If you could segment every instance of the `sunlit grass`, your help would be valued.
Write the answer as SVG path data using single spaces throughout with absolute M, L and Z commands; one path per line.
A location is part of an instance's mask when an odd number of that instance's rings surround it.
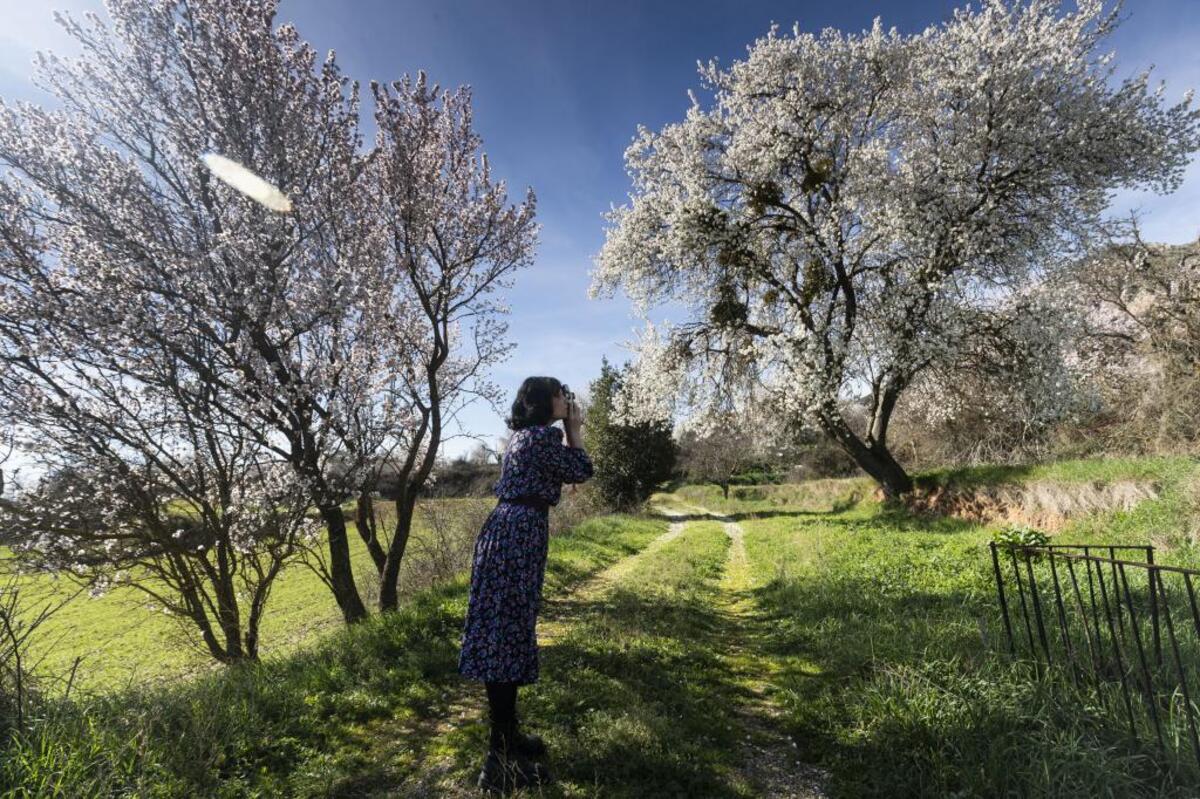
M 825 514 L 794 514 L 795 507 L 743 522 L 757 600 L 773 631 L 766 655 L 784 663 L 778 686 L 794 734 L 806 757 L 832 769 L 834 793 L 850 796 L 1052 795 L 1073 796 L 1193 795 L 1195 770 L 1189 759 L 1164 758 L 1148 743 L 1127 739 L 1121 719 L 1100 713 L 1089 698 L 1076 696 L 1062 684 L 1037 682 L 1027 666 L 1003 657 L 1004 642 L 987 546 L 996 528 L 945 519 L 917 519 L 866 500 L 853 509 Z M 943 472 L 946 481 L 1095 480 L 1153 479 L 1164 481 L 1162 494 L 1131 509 L 1078 518 L 1059 534 L 1061 539 L 1089 543 L 1145 543 L 1182 523 L 1189 513 L 1183 490 L 1195 467 L 1182 458 L 1143 462 L 1072 462 L 1028 469 L 1023 475 L 1011 469 Z M 1180 545 L 1159 559 L 1195 562 L 1189 548 Z
M 220 667 L 196 639 L 190 626 L 149 607 L 156 604 L 147 594 L 133 587 L 118 587 L 95 599 L 67 579 L 38 574 L 21 577 L 19 581 L 27 612 L 73 597 L 39 629 L 29 652 L 48 691 L 63 689 L 78 659 L 72 690 L 107 690 L 161 680 L 172 681 Z M 302 563 L 294 562 L 276 579 L 260 630 L 260 652 L 263 656 L 285 654 L 311 643 L 317 635 L 342 626 L 342 616 L 330 591 L 317 574 Z M 355 577 L 364 598 L 369 594 L 375 568 L 353 521 L 353 504 L 346 506 L 348 535 Z M 418 512 L 415 516 L 410 548 L 418 546 L 422 537 L 429 534 Z M 380 525 L 389 525 L 395 516 L 390 506 L 380 502 L 376 512 Z M 402 592 L 407 584 L 408 572 L 401 570 Z M 456 500 L 427 500 L 431 502 L 452 502 Z M 328 549 L 323 539 L 319 546 Z
M 1154 482 L 1175 480 L 1195 467 L 1196 459 L 1180 456 L 1145 458 L 1126 457 L 1064 460 L 1040 464 L 1018 465 L 989 465 L 966 468 L 950 468 L 930 470 L 917 476 L 917 482 L 922 485 L 944 485 L 951 482 L 959 486 L 1042 481 L 1077 482 L 1111 482 L 1122 480 Z
M 405 725 L 439 713 L 448 694 L 464 687 L 456 672 L 458 643 L 466 607 L 466 576 L 461 575 L 434 588 L 416 593 L 399 613 L 376 615 L 351 628 L 339 627 L 287 655 L 268 654 L 261 663 L 221 669 L 172 686 L 132 685 L 81 701 L 41 703 L 24 738 L 0 749 L 0 782 L 19 797 L 118 795 L 189 796 L 327 796 L 396 784 L 410 774 L 404 768 L 436 751 L 454 751 L 453 739 L 431 740 L 406 732 Z M 664 521 L 616 516 L 589 520 L 552 541 L 548 577 L 563 588 L 636 551 L 665 531 Z
M 647 551 L 671 521 L 662 515 L 613 514 L 594 518 L 551 540 L 546 582 L 549 612 L 563 632 L 543 649 L 541 681 L 521 692 L 522 717 L 547 739 L 558 780 L 543 796 L 749 796 L 737 743 L 744 735 L 733 709 L 746 690 L 743 671 L 765 685 L 796 748 L 787 754 L 829 771 L 831 796 L 1191 796 L 1198 781 L 1195 767 L 1128 738 L 1122 722 L 1059 683 L 1037 681 L 1028 665 L 1006 657 L 987 547 L 995 528 L 950 518 L 920 518 L 878 502 L 866 480 L 733 488 L 727 501 L 716 486 L 686 486 L 655 498 L 661 509 L 691 514 L 683 535 Z M 415 596 L 404 611 L 343 630 L 326 588 L 289 577 L 273 600 L 272 653 L 259 665 L 217 671 L 174 686 L 115 689 L 90 702 L 44 707 L 27 739 L 0 758 L 7 777 L 61 795 L 396 796 L 465 792 L 481 762 L 487 734 L 481 691 L 456 675 L 457 647 L 466 606 L 466 575 Z M 1079 517 L 1058 533 L 1062 541 L 1157 544 L 1161 562 L 1198 563 L 1189 531 L 1195 519 L 1196 466 L 1182 458 L 1117 463 L 1076 461 L 993 473 L 991 480 L 1154 480 L 1158 495 L 1130 509 Z M 694 516 L 696 505 L 726 514 L 742 525 L 748 564 L 732 588 L 724 571 L 730 544 L 721 523 Z M 602 592 L 575 594 L 591 575 L 637 554 Z M 300 631 L 321 603 L 331 631 Z M 988 472 L 961 469 L 937 478 L 969 485 Z M 750 616 L 727 613 L 728 592 L 736 591 Z M 471 710 L 450 721 L 454 702 Z M 750 648 L 729 657 L 735 638 Z

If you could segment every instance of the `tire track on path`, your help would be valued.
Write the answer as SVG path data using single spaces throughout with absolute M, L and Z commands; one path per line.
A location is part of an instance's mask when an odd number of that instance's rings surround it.
M 543 612 L 538 621 L 537 635 L 539 647 L 552 645 L 562 638 L 577 616 L 577 610 L 610 590 L 644 558 L 656 552 L 680 536 L 686 528 L 688 514 L 662 508 L 655 508 L 656 512 L 673 519 L 665 533 L 654 539 L 639 551 L 622 559 L 558 596 L 544 601 Z
M 668 530 L 637 552 L 622 559 L 545 602 L 538 623 L 538 647 L 551 646 L 558 642 L 582 616 L 594 614 L 597 604 L 644 560 L 683 535 L 689 522 L 711 518 L 722 523 L 730 544 L 721 579 L 718 612 L 724 628 L 721 657 L 735 697 L 733 715 L 742 731 L 737 747 L 738 765 L 729 781 L 748 795 L 786 799 L 825 799 L 827 774 L 817 767 L 798 761 L 794 743 L 784 731 L 783 711 L 772 695 L 777 664 L 761 648 L 769 632 L 766 621 L 757 614 L 743 528 L 730 517 L 690 503 L 682 510 L 657 506 L 653 511 L 672 518 Z M 465 764 L 424 750 L 408 768 L 417 767 L 390 797 L 461 797 L 477 795 L 460 777 Z M 478 717 L 478 700 L 453 689 L 433 718 L 412 719 L 408 729 L 437 750 L 436 740 Z
M 783 710 L 771 695 L 778 664 L 761 649 L 767 634 L 766 623 L 757 613 L 752 593 L 753 583 L 741 525 L 728 516 L 694 505 L 691 510 L 722 522 L 730 544 L 721 583 L 722 613 L 726 617 L 727 644 L 721 656 L 739 688 L 740 699 L 733 711 L 745 734 L 739 742 L 740 767 L 734 779 L 761 796 L 785 799 L 824 799 L 828 775 L 821 768 L 798 761 L 795 744 L 783 730 Z

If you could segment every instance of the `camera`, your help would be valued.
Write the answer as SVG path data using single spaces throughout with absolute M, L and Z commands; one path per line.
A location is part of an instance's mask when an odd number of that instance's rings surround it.
M 566 384 L 561 384 L 561 393 L 568 407 L 568 416 L 570 416 L 570 409 L 575 400 L 575 395 Z

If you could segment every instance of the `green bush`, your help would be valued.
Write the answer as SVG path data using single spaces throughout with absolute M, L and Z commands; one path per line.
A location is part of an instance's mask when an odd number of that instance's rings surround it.
M 1044 546 L 1049 544 L 1049 536 L 1043 531 L 1024 525 L 1009 525 L 997 531 L 993 537 L 994 542 L 999 545 L 1018 547 Z
M 612 421 L 612 398 L 622 382 L 622 375 L 603 358 L 600 377 L 590 383 L 591 403 L 587 410 L 585 428 L 585 445 L 591 456 L 595 472 L 592 481 L 606 503 L 615 509 L 631 509 L 641 504 L 663 483 L 673 477 L 679 450 L 672 436 L 672 424 L 668 421 L 645 422 L 634 425 L 620 425 Z

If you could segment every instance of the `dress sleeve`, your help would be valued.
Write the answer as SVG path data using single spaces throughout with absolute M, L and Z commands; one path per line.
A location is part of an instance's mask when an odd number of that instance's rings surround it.
M 539 446 L 539 459 L 549 477 L 563 483 L 581 483 L 593 477 L 593 463 L 584 448 L 562 445 L 564 431 L 557 427 L 549 427 L 550 433 L 543 438 Z

